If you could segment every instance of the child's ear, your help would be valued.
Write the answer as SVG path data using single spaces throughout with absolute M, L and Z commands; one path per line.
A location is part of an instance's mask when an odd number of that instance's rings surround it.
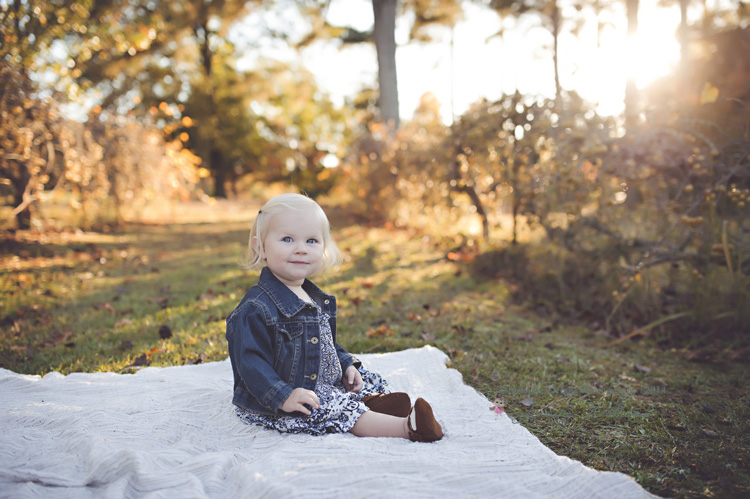
M 260 256 L 262 252 L 261 249 L 262 249 L 260 243 L 258 236 L 254 236 L 251 241 L 251 243 L 253 250 L 256 254 Z

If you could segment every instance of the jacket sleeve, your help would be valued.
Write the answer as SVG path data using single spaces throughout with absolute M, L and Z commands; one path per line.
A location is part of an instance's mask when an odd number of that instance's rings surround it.
M 238 372 L 247 390 L 261 405 L 270 410 L 279 412 L 282 404 L 289 396 L 294 389 L 273 370 L 273 350 L 272 333 L 264 320 L 263 308 L 249 302 L 242 313 L 232 318 L 233 340 L 230 346 L 233 356 L 236 361 Z

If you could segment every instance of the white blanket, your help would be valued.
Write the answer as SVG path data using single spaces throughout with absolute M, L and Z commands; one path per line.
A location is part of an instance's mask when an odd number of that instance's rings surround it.
M 432 346 L 398 352 L 358 356 L 367 367 L 384 375 L 394 390 L 429 400 L 446 433 L 441 441 L 428 444 L 388 438 L 359 438 L 347 433 L 319 437 L 284 434 L 244 424 L 235 416 L 231 401 L 232 370 L 228 360 L 192 366 L 141 369 L 135 376 L 107 373 L 31 376 L 0 369 L 0 497 L 182 497 L 399 497 L 567 497 L 586 498 L 651 497 L 633 479 L 621 473 L 598 472 L 568 458 L 556 455 L 522 426 L 489 410 L 490 401 L 463 383 L 459 372 L 446 368 L 446 355 Z

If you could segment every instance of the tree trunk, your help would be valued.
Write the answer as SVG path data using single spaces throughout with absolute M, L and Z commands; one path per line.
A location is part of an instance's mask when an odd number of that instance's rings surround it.
M 220 9 L 222 2 L 217 2 L 214 6 L 212 0 L 207 0 L 200 4 L 196 22 L 193 29 L 196 38 L 199 42 L 199 50 L 201 57 L 201 66 L 206 85 L 206 94 L 209 112 L 213 114 L 213 119 L 209 120 L 215 128 L 208 136 L 214 135 L 219 128 L 218 123 L 221 118 L 215 114 L 216 104 L 212 78 L 212 70 L 213 54 L 210 42 L 210 32 L 208 27 L 211 6 Z M 227 198 L 225 183 L 227 179 L 223 157 L 221 151 L 215 148 L 210 142 L 203 150 L 202 158 L 207 169 L 211 172 L 211 176 L 214 182 L 214 197 Z
M 396 0 L 372 0 L 374 15 L 374 34 L 378 63 L 379 105 L 383 121 L 394 131 L 399 127 L 399 110 L 397 80 L 396 63 L 395 55 L 396 49 L 395 38 Z
M 215 184 L 214 187 L 214 196 L 220 198 L 227 198 L 226 186 L 227 176 L 226 168 L 221 151 L 212 147 L 209 154 L 210 158 L 211 167 Z
M 30 177 L 25 166 L 20 169 L 21 173 L 21 178 L 11 178 L 14 189 L 14 206 L 19 207 L 25 202 L 24 196 Z M 31 226 L 31 215 L 32 203 L 31 202 L 15 215 L 16 225 L 17 229 L 22 230 L 28 230 Z
M 559 102 L 561 95 L 561 87 L 559 75 L 559 39 L 561 24 L 561 20 L 560 11 L 556 0 L 554 0 L 552 8 L 552 24 L 553 46 L 553 59 L 554 69 L 555 91 L 555 101 Z
M 627 76 L 625 95 L 625 110 L 626 128 L 629 130 L 636 126 L 638 113 L 638 93 L 634 76 L 631 71 Z M 638 22 L 639 0 L 626 0 L 627 20 L 627 35 L 629 42 L 633 41 L 638 28 Z
M 680 69 L 682 72 L 683 76 L 687 75 L 689 60 L 688 50 L 689 48 L 687 14 L 688 0 L 679 0 L 680 16 L 680 23 L 677 34 L 678 41 L 680 45 Z

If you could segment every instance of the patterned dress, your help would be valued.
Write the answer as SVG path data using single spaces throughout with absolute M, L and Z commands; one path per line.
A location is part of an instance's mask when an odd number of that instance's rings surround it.
M 333 341 L 329 315 L 314 303 L 318 311 L 321 345 L 321 360 L 318 377 L 318 381 L 314 390 L 320 401 L 320 408 L 312 410 L 310 416 L 274 415 L 264 415 L 236 407 L 237 416 L 245 423 L 258 425 L 288 433 L 305 433 L 313 435 L 322 435 L 326 433 L 342 433 L 350 431 L 363 412 L 369 410 L 361 400 L 367 396 L 380 393 L 389 393 L 390 389 L 386 380 L 376 373 L 360 367 L 359 371 L 363 379 L 364 387 L 357 393 L 348 393 L 343 385 L 341 365 Z

